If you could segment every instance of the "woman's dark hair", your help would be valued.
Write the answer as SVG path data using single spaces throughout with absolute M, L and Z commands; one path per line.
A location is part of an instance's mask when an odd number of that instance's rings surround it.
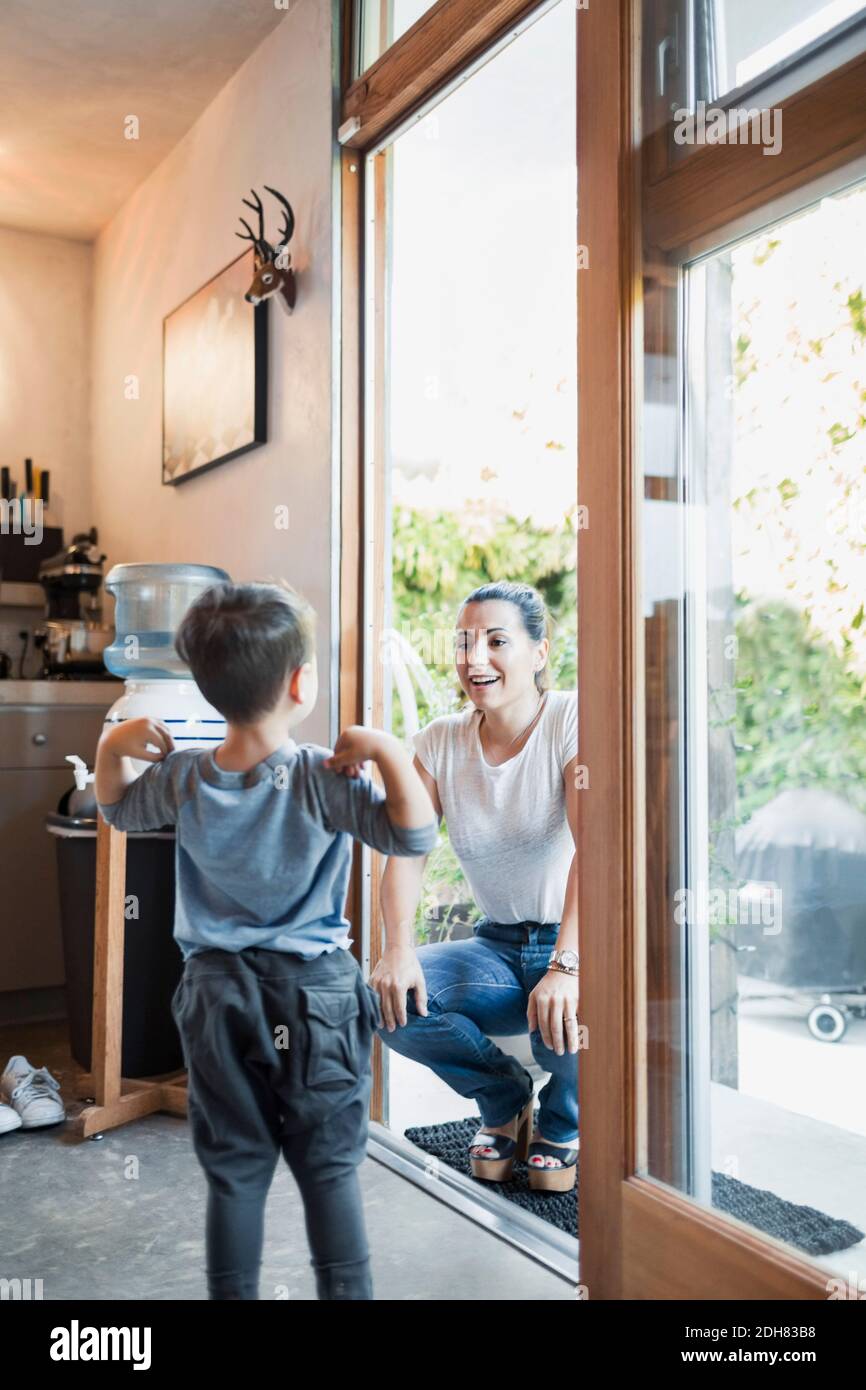
M 254 583 L 243 584 L 221 583 L 210 587 L 192 603 L 180 624 L 175 641 L 176 651 L 188 666 L 204 698 L 231 723 L 242 725 L 251 723 L 274 708 L 291 673 L 312 659 L 315 639 L 315 612 L 303 597 L 286 584 Z
M 529 584 L 504 580 L 487 583 L 477 588 L 464 599 L 461 608 L 470 603 L 493 601 L 509 602 L 519 610 L 526 633 L 533 642 L 539 643 L 545 638 L 551 639 L 553 622 L 542 595 Z M 535 684 L 540 693 L 546 691 L 549 672 L 548 661 L 535 675 Z

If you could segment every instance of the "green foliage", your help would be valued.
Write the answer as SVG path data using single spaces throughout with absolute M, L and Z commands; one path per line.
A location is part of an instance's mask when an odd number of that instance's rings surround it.
M 800 493 L 799 486 L 791 479 L 786 477 L 776 485 L 782 505 L 785 506 L 792 501 L 799 497 Z
M 436 690 L 436 702 L 418 701 L 422 724 L 448 709 L 457 707 L 462 697 L 453 662 L 452 636 L 459 606 L 466 596 L 478 585 L 504 579 L 533 584 L 543 596 L 555 623 L 549 662 L 551 688 L 574 688 L 576 684 L 576 511 L 566 514 L 561 528 L 543 530 L 507 514 L 480 517 L 453 512 L 431 514 L 398 505 L 393 517 L 393 627 L 405 633 L 426 664 Z
M 741 387 L 751 374 L 757 370 L 757 364 L 753 354 L 750 354 L 751 340 L 745 333 L 739 333 L 733 344 L 733 361 L 735 372 L 735 380 L 737 387 Z
M 769 260 L 773 253 L 781 244 L 781 240 L 777 238 L 775 239 L 768 239 L 761 244 L 754 254 L 753 259 L 755 265 L 760 266 L 764 265 Z
M 744 821 L 786 787 L 820 786 L 838 793 L 866 813 L 866 721 L 863 716 L 866 682 L 846 664 L 844 655 L 811 626 L 808 614 L 780 602 L 755 605 L 740 597 L 741 611 L 737 622 L 736 733 L 739 820 Z M 852 618 L 852 627 L 863 621 L 862 603 Z
M 848 295 L 847 304 L 851 318 L 852 329 L 861 337 L 866 337 L 866 302 L 862 288 Z
M 458 860 L 448 837 L 444 819 L 436 845 L 431 852 L 427 862 L 421 899 L 416 917 L 416 941 L 423 945 L 435 937 L 439 941 L 451 939 L 455 909 L 469 903 L 471 896 Z M 470 923 L 478 920 L 481 914 L 472 903 L 467 917 Z
M 855 437 L 855 431 L 851 430 L 840 422 L 835 422 L 828 431 L 828 433 L 831 443 L 834 447 L 840 447 Z
M 730 687 L 712 692 L 711 708 L 736 742 L 737 811 L 711 827 L 710 858 L 714 881 L 733 886 L 732 831 L 786 788 L 817 787 L 832 790 L 866 813 L 866 744 L 863 586 L 852 556 L 861 550 L 858 520 L 862 506 L 864 432 L 866 419 L 863 367 L 866 332 L 866 296 L 862 282 L 862 221 L 866 207 L 862 189 L 836 200 L 836 214 L 851 219 L 825 262 L 821 249 L 826 229 L 821 211 L 807 214 L 772 238 L 757 241 L 749 264 L 734 252 L 731 348 L 735 385 L 743 400 L 736 408 L 736 447 L 748 451 L 762 431 L 767 444 L 765 468 L 743 470 L 750 487 L 734 500 L 734 571 L 747 589 L 753 577 L 757 591 L 737 595 L 736 699 L 732 703 Z M 808 404 L 797 419 L 814 421 L 814 435 L 773 450 L 775 424 L 794 393 Z M 751 570 L 752 556 L 776 563 L 788 599 L 760 596 L 761 567 Z M 830 525 L 822 535 L 815 526 L 816 508 L 824 508 Z M 809 290 L 799 284 L 799 274 L 808 275 Z
M 453 631 L 460 604 L 471 591 L 484 583 L 503 580 L 531 583 L 542 593 L 554 623 L 549 662 L 549 687 L 564 689 L 576 687 L 576 508 L 564 516 L 562 527 L 543 529 L 508 514 L 429 513 L 397 505 L 393 517 L 392 625 L 406 636 L 425 663 L 434 688 L 433 699 L 418 698 L 421 727 L 436 715 L 458 708 L 463 699 L 453 662 Z M 438 842 L 428 859 L 422 899 L 416 920 L 416 935 L 421 942 L 430 938 L 432 917 L 441 913 L 438 929 L 439 940 L 450 934 L 453 904 L 470 902 L 471 895 L 443 825 Z M 394 706 L 394 732 L 401 733 L 400 710 Z

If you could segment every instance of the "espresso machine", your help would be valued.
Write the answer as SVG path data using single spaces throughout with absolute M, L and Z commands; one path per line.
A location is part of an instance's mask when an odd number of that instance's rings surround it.
M 114 637 L 114 627 L 102 623 L 102 594 L 104 554 L 99 550 L 97 529 L 91 528 L 89 532 L 76 534 L 67 548 L 39 565 L 39 581 L 46 594 L 46 615 L 44 623 L 34 634 L 35 645 L 41 649 L 43 660 L 41 676 L 46 679 L 113 679 L 103 663 L 103 653 Z

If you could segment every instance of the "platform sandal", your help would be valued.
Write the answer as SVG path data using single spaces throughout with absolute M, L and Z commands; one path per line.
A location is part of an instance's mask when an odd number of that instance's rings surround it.
M 567 1148 L 551 1144 L 537 1139 L 530 1144 L 528 1154 L 528 1175 L 530 1188 L 537 1191 L 563 1192 L 572 1190 L 575 1183 L 577 1158 L 579 1153 L 579 1140 L 575 1141 L 575 1146 Z M 545 1158 L 549 1156 L 559 1160 L 560 1167 L 549 1167 L 531 1163 L 534 1157 Z
M 529 1149 L 532 1131 L 534 1107 L 534 1096 L 532 1094 L 518 1117 L 517 1139 L 498 1134 L 490 1134 L 482 1129 L 477 1132 L 470 1143 L 470 1168 L 473 1176 L 487 1181 L 502 1182 L 511 1180 L 515 1158 L 526 1160 Z M 478 1146 L 490 1147 L 496 1152 L 491 1156 L 476 1155 L 471 1153 L 471 1149 Z

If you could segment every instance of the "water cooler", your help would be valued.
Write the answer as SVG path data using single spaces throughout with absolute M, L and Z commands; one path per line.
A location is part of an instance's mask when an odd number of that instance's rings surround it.
M 106 728 L 131 718 L 148 717 L 160 720 L 170 729 L 176 748 L 214 747 L 225 739 L 226 721 L 204 699 L 174 647 L 176 631 L 189 606 L 209 586 L 230 580 L 227 572 L 212 566 L 184 564 L 122 564 L 113 567 L 105 581 L 105 588 L 115 599 L 115 640 L 104 652 L 105 667 L 124 680 L 124 692 L 106 715 Z M 133 764 L 142 772 L 147 763 Z

